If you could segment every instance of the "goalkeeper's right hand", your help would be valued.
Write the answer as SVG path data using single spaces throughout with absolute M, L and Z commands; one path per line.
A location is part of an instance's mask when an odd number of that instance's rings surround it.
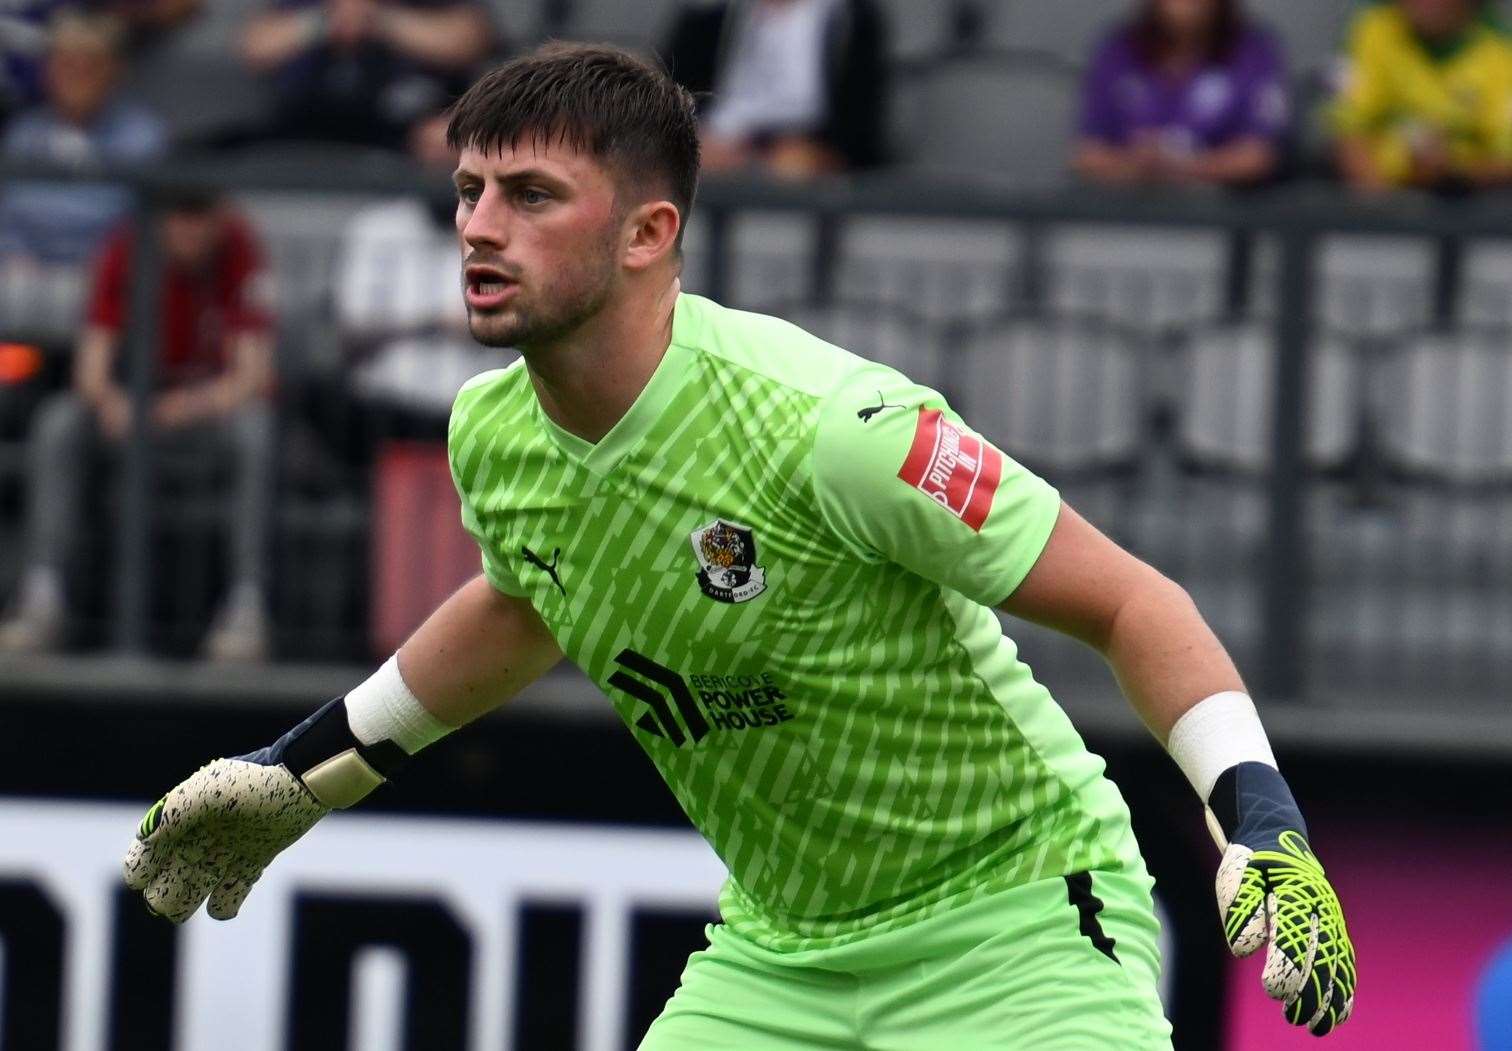
M 242 757 L 215 759 L 169 792 L 146 812 L 123 864 L 126 885 L 142 893 L 149 910 L 179 924 L 188 919 L 208 897 L 208 914 L 215 919 L 233 919 L 267 864 L 333 808 L 344 808 L 361 800 L 403 764 L 406 754 L 390 741 L 366 747 L 350 731 L 344 699 L 332 701 L 269 747 Z

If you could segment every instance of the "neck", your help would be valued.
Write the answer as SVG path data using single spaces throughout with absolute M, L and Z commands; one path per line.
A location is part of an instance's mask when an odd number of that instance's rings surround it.
M 540 404 L 550 419 L 565 430 L 593 444 L 602 439 L 626 413 L 648 383 L 670 344 L 674 306 L 681 283 L 675 279 L 652 292 L 642 288 L 628 288 L 626 294 L 610 301 L 594 317 L 556 343 L 527 350 L 523 355 Z
M 1160 64 L 1165 70 L 1174 72 L 1184 70 L 1198 64 L 1203 57 L 1206 45 L 1206 34 L 1199 32 L 1173 34 L 1168 40 L 1166 49 Z

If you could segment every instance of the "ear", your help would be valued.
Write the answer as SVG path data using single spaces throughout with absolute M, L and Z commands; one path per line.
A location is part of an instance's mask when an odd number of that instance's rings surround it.
M 681 216 L 675 205 L 665 199 L 645 203 L 632 210 L 626 218 L 625 227 L 626 245 L 623 264 L 630 270 L 644 271 L 673 253 L 681 226 Z

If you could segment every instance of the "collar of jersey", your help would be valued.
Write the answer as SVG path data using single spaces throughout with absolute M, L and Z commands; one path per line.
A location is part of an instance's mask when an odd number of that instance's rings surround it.
M 687 368 L 699 323 L 697 297 L 681 293 L 674 310 L 671 342 L 647 383 L 625 414 L 597 443 L 592 443 L 566 430 L 549 417 L 536 400 L 534 410 L 540 425 L 559 450 L 597 475 L 604 476 L 611 472 L 654 425 L 688 377 Z

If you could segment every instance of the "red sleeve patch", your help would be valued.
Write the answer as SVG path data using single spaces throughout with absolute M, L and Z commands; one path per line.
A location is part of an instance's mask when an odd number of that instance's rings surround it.
M 1002 454 L 979 436 L 961 428 L 945 418 L 941 410 L 921 408 L 913 443 L 897 477 L 919 490 L 978 532 L 986 522 L 1002 472 Z

